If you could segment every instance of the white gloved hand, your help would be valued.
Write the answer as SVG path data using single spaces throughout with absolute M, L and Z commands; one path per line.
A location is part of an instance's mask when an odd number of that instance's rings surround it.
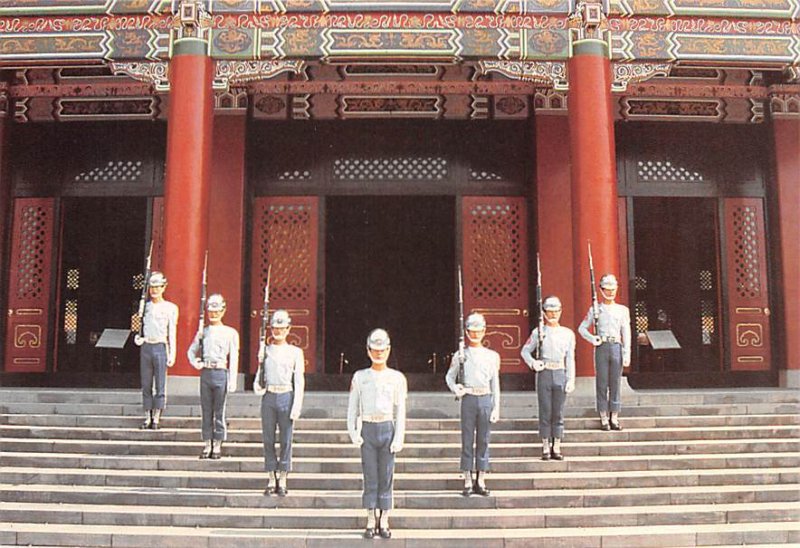
M 574 380 L 571 380 L 566 384 L 565 389 L 565 394 L 569 394 L 573 392 L 575 388 L 575 384 Z
M 135 334 L 134 339 L 134 344 L 137 346 L 141 346 L 145 343 L 145 338 L 139 334 Z
M 393 454 L 399 453 L 403 448 L 403 444 L 401 442 L 397 441 L 393 441 L 390 446 L 390 452 Z
M 300 418 L 301 413 L 301 409 L 292 409 L 290 414 L 290 418 L 293 422 L 294 421 Z
M 360 433 L 352 431 L 353 432 L 349 432 L 350 437 L 352 442 L 355 446 L 360 448 L 363 444 L 363 439 L 360 435 Z
M 544 369 L 544 363 L 542 360 L 534 359 L 532 362 L 531 366 L 534 371 L 539 372 L 543 371 Z
M 175 363 L 175 361 L 174 359 L 170 360 L 168 358 L 167 364 L 166 364 L 168 368 L 172 368 Z
M 629 358 L 624 360 L 623 359 L 623 364 L 622 364 L 624 368 L 625 368 L 629 367 L 631 362 Z
M 602 340 L 600 336 L 595 335 L 593 338 L 592 344 L 595 346 L 599 346 L 602 344 Z
M 192 360 L 191 364 L 195 369 L 200 370 L 203 368 L 204 362 L 200 359 L 194 359 L 196 360 Z
M 497 423 L 499 420 L 499 409 L 496 409 L 491 412 L 490 419 L 489 418 L 491 424 Z
M 466 390 L 462 384 L 456 384 L 454 387 L 454 392 L 457 398 L 461 398 L 466 394 Z
M 228 393 L 232 393 L 236 392 L 237 388 L 237 384 L 236 380 L 230 380 L 228 384 Z

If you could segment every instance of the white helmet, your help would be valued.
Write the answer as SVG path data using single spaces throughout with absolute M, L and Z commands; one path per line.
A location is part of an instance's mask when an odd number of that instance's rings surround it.
M 226 302 L 221 294 L 213 294 L 208 298 L 206 307 L 209 312 L 214 311 L 222 311 L 226 309 Z
M 606 289 L 618 289 L 618 283 L 616 278 L 614 274 L 607 273 L 602 276 L 599 284 L 601 288 Z
M 486 328 L 486 322 L 485 318 L 482 314 L 478 313 L 471 313 L 467 318 L 465 322 L 465 328 L 468 330 L 480 330 Z
M 291 319 L 287 311 L 283 309 L 278 309 L 273 312 L 270 322 L 270 326 L 273 328 L 282 328 L 291 326 Z
M 391 344 L 390 338 L 387 332 L 383 329 L 378 328 L 371 331 L 367 338 L 367 345 L 368 349 L 379 350 L 383 350 L 389 348 Z
M 161 287 L 167 285 L 167 279 L 163 273 L 159 271 L 153 271 L 150 276 L 147 284 L 151 287 Z
M 560 300 L 557 296 L 549 296 L 544 299 L 542 306 L 543 310 L 547 311 L 560 310 L 562 309 L 562 304 Z

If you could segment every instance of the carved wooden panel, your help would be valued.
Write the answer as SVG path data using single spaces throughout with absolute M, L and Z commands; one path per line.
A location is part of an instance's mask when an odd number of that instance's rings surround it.
M 258 336 L 261 323 L 264 291 L 268 270 L 271 266 L 270 291 L 270 310 L 287 309 L 292 318 L 292 329 L 288 341 L 302 348 L 305 354 L 307 372 L 316 372 L 321 365 L 316 363 L 317 322 L 317 272 L 319 207 L 317 197 L 263 197 L 254 200 L 251 266 L 251 320 L 250 324 L 251 356 L 256 357 L 258 348 Z M 249 370 L 255 374 L 257 365 L 252 358 Z
M 8 318 L 6 335 L 5 368 L 6 372 L 46 372 L 47 355 L 50 347 L 49 309 L 51 301 L 52 251 L 55 222 L 54 198 L 26 198 L 15 200 L 11 252 L 9 259 Z
M 483 313 L 487 321 L 487 334 L 484 344 L 500 353 L 503 373 L 528 371 L 518 354 L 529 332 L 528 309 L 528 276 L 527 207 L 524 197 L 464 197 L 462 203 L 462 259 L 464 279 L 464 294 L 465 314 L 475 311 Z
M 725 224 L 727 247 L 726 271 L 728 294 L 728 336 L 732 370 L 769 370 L 771 366 L 769 300 L 763 203 L 759 198 L 730 198 L 725 200 Z

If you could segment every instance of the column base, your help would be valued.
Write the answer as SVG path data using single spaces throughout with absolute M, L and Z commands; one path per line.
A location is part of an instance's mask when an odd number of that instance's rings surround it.
M 573 398 L 586 398 L 594 400 L 596 396 L 595 391 L 595 377 L 580 377 L 579 375 L 576 379 L 574 392 L 568 395 Z M 621 387 L 620 396 L 624 406 L 625 404 L 626 396 L 635 396 L 636 392 L 629 385 L 627 376 L 623 376 L 621 380 Z
M 779 386 L 782 388 L 800 388 L 800 370 L 780 370 L 779 375 Z
M 200 376 L 167 375 L 167 395 L 190 396 L 195 395 L 199 397 L 200 391 Z M 237 392 L 244 392 L 245 374 L 239 373 L 237 377 Z

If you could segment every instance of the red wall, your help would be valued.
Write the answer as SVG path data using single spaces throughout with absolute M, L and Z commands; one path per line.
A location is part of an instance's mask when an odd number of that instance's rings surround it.
M 225 323 L 237 329 L 242 337 L 243 325 L 243 291 L 242 293 L 245 214 L 245 155 L 246 117 L 238 115 L 221 115 L 214 118 L 214 128 L 209 209 L 209 242 L 208 293 L 220 293 L 225 297 L 227 304 Z M 240 363 L 240 372 L 249 370 L 248 364 Z
M 573 293 L 573 242 L 569 139 L 569 125 L 567 116 L 536 116 L 535 121 L 536 157 L 537 225 L 542 275 L 543 297 L 554 293 L 562 300 L 563 311 L 561 323 L 572 329 L 576 328 L 589 304 L 589 300 L 579 303 L 576 311 Z M 535 321 L 537 312 L 531 313 L 531 320 Z
M 782 119 L 773 121 L 776 162 L 776 182 L 778 202 L 778 216 L 780 239 L 780 257 L 777 263 L 783 284 L 782 291 L 777 291 L 782 299 L 784 317 L 785 348 L 786 368 L 800 370 L 800 238 L 798 238 L 800 223 L 800 120 L 796 118 Z

